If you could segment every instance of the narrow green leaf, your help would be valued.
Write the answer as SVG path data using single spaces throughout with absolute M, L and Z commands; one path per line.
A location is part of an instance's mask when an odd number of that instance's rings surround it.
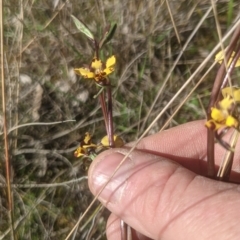
M 234 0 L 230 0 L 228 3 L 227 19 L 227 26 L 230 26 L 232 22 L 233 18 L 233 14 L 234 4 Z
M 116 30 L 117 26 L 117 24 L 116 23 L 112 23 L 110 27 L 110 30 L 107 30 L 104 34 L 104 35 L 101 40 L 99 44 L 99 48 L 102 48 L 103 44 L 104 45 L 111 40 Z
M 94 36 L 93 35 L 86 25 L 79 20 L 75 17 L 72 15 L 71 16 L 78 30 L 83 33 L 89 38 L 92 40 L 94 40 Z

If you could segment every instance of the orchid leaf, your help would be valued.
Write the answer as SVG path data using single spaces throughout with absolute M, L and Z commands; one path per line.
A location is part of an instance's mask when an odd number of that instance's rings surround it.
M 94 36 L 93 35 L 86 25 L 83 23 L 78 19 L 72 15 L 71 16 L 78 30 L 86 35 L 89 39 L 94 40 Z

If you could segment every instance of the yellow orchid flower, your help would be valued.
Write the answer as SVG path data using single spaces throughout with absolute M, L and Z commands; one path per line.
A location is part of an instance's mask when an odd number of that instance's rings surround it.
M 77 157 L 87 156 L 89 155 L 89 151 L 92 150 L 96 149 L 97 147 L 97 145 L 92 143 L 92 136 L 88 133 L 90 132 L 86 132 L 85 135 L 84 139 L 81 141 L 80 145 L 76 150 L 74 153 L 74 156 Z
M 205 126 L 209 129 L 211 129 L 215 131 L 221 128 L 222 126 L 223 125 L 218 123 L 212 119 L 208 120 L 206 123 L 205 121 Z
M 217 53 L 215 57 L 215 61 L 221 64 L 223 62 L 224 56 L 223 51 L 221 51 Z M 232 60 L 234 57 L 236 53 L 233 51 L 229 60 L 227 64 L 228 67 L 232 61 Z M 240 59 L 238 59 L 236 63 L 235 67 L 239 67 L 240 65 Z
M 230 116 L 229 112 L 225 112 L 216 108 L 212 108 L 211 113 L 211 115 L 212 119 L 208 120 L 205 124 L 206 127 L 215 131 L 216 131 L 221 128 L 228 127 L 232 127 L 237 128 L 239 125 L 239 121 L 231 115 Z
M 227 87 L 222 89 L 222 94 L 225 99 L 227 96 L 227 95 L 231 96 L 234 100 L 236 102 L 240 102 L 240 89 L 235 87 Z
M 114 135 L 113 138 L 115 147 L 121 147 L 125 144 L 124 143 L 121 137 L 120 137 L 116 135 Z M 101 143 L 104 147 L 109 147 L 109 141 L 108 136 L 106 136 L 102 138 Z
M 208 120 L 205 124 L 205 126 L 216 131 L 217 130 L 223 127 L 232 127 L 237 128 L 239 124 L 239 122 L 236 118 L 232 116 L 232 112 L 234 109 L 234 105 L 238 102 L 240 102 L 240 90 L 236 88 L 231 87 L 227 87 L 223 89 L 222 90 L 223 99 L 218 103 L 218 107 L 215 107 L 211 108 L 211 118 L 213 119 Z
M 225 112 L 219 109 L 215 108 L 211 108 L 211 115 L 212 119 L 218 122 L 219 123 L 223 122 L 226 118 L 228 114 L 228 113 Z
M 222 99 L 219 103 L 219 106 L 222 112 L 230 110 L 234 104 L 234 102 L 235 102 L 233 98 L 230 97 L 230 95 L 227 95 L 226 97 Z
M 227 127 L 234 127 L 234 128 L 238 127 L 239 123 L 233 116 L 229 115 L 226 119 L 225 124 Z
M 82 142 L 83 144 L 81 145 L 88 145 L 92 143 L 92 137 L 88 131 L 87 133 L 86 131 L 85 136 Z
M 93 79 L 97 82 L 101 82 L 105 80 L 107 75 L 111 74 L 114 70 L 114 65 L 115 67 L 116 60 L 115 56 L 111 56 L 113 57 L 108 58 L 106 62 L 106 66 L 104 68 L 104 65 L 101 60 L 100 60 L 96 58 L 93 59 L 90 68 L 78 68 L 74 69 L 75 73 L 84 77 L 85 78 L 89 79 Z
M 87 155 L 87 151 L 85 150 L 88 150 L 81 147 L 78 147 L 74 153 L 74 156 L 78 158 L 79 157 L 86 156 Z

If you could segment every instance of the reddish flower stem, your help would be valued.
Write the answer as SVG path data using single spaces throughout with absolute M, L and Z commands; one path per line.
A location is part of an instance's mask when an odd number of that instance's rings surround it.
M 105 100 L 105 93 L 103 90 L 102 92 L 99 96 L 99 98 L 100 102 L 103 115 L 105 124 L 106 131 L 109 138 L 109 129 L 108 125 L 109 127 L 108 120 L 108 113 Z
M 112 149 L 114 146 L 114 135 L 113 124 L 112 107 L 112 95 L 111 86 L 110 86 L 108 87 L 107 88 L 107 92 L 108 108 L 108 131 L 109 145 Z

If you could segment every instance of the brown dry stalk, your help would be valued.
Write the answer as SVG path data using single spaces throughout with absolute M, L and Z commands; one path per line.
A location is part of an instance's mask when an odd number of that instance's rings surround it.
M 6 188 L 8 204 L 9 216 L 11 228 L 11 238 L 14 239 L 13 220 L 13 212 L 12 199 L 11 180 L 10 182 L 11 176 L 11 165 L 10 158 L 8 150 L 9 150 L 8 138 L 7 119 L 6 100 L 6 96 L 5 94 L 6 90 L 4 74 L 4 52 L 3 33 L 4 35 L 3 26 L 3 2 L 4 1 L 0 0 L 0 42 L 1 68 L 1 72 L 2 102 L 3 122 L 4 142 L 5 162 L 5 168 L 6 180 L 7 188 Z
M 233 162 L 234 152 L 230 150 L 228 150 L 225 155 L 224 158 L 223 162 L 219 169 L 217 176 L 218 180 L 225 181 L 229 181 L 229 179 L 232 167 Z M 234 149 L 236 145 L 237 141 L 239 137 L 239 132 L 238 130 L 234 130 L 234 131 L 231 138 L 230 143 L 229 142 L 230 147 Z
M 3 130 L 4 134 L 4 147 L 5 153 L 6 173 L 7 188 L 8 204 L 8 210 L 11 211 L 12 211 L 12 205 L 11 186 L 10 180 L 11 176 L 11 166 L 9 154 L 8 149 L 9 149 L 8 142 L 7 120 L 6 105 L 6 94 L 5 96 L 6 90 L 4 74 L 4 61 L 3 32 L 3 4 L 2 0 L 0 2 L 1 9 L 0 10 L 0 40 L 1 44 L 0 48 L 1 54 L 1 70 L 2 98 L 2 106 L 3 116 L 4 126 Z

